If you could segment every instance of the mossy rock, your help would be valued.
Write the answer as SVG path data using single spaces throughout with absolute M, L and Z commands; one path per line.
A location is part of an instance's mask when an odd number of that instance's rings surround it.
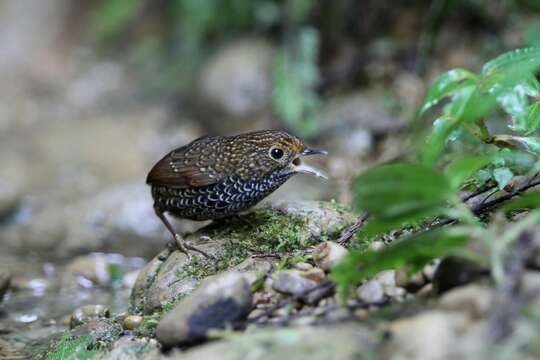
M 213 223 L 192 234 L 185 236 L 187 240 L 216 257 L 216 259 L 206 259 L 193 252 L 191 261 L 182 252 L 165 250 L 153 259 L 141 272 L 134 287 L 131 298 L 133 311 L 151 314 L 166 304 L 173 302 L 194 290 L 203 278 L 234 268 L 254 255 L 292 252 L 296 250 L 308 248 L 320 242 L 337 238 L 343 230 L 354 223 L 356 216 L 335 202 L 310 202 L 284 202 L 272 207 L 263 207 L 237 219 Z M 270 260 L 264 259 L 249 267 L 250 271 L 257 271 L 258 266 L 266 269 Z

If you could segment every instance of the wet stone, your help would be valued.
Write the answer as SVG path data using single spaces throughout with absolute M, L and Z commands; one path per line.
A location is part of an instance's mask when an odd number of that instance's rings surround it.
M 194 343 L 206 339 L 210 331 L 222 329 L 229 327 L 236 327 L 238 323 L 246 318 L 251 310 L 253 296 L 248 281 L 245 276 L 237 272 L 231 272 L 207 278 L 200 287 L 182 301 L 160 321 L 156 330 L 156 337 L 162 344 L 166 348 Z
M 237 360 L 254 358 L 259 359 L 278 359 L 313 360 L 375 358 L 376 335 L 362 326 L 347 324 L 333 326 L 320 326 L 316 327 L 302 326 L 291 328 L 275 328 L 259 329 L 238 334 L 233 334 L 225 339 L 185 351 L 173 351 L 170 355 L 170 360 L 220 359 L 225 360 Z
M 188 294 L 194 290 L 202 278 L 220 271 L 235 270 L 245 274 L 250 284 L 262 279 L 274 266 L 277 261 L 274 257 L 249 257 L 250 242 L 252 238 L 258 230 L 248 226 L 241 227 L 231 234 L 230 225 L 215 223 L 200 229 L 196 232 L 185 236 L 186 240 L 217 257 L 218 264 L 200 258 L 195 254 L 190 262 L 182 252 L 164 250 L 148 263 L 141 271 L 133 288 L 131 300 L 133 307 L 149 315 L 164 305 Z M 261 221 L 272 221 L 274 216 L 283 222 L 287 222 L 290 216 L 303 225 L 295 228 L 294 239 L 289 239 L 294 246 L 307 246 L 318 242 L 321 236 L 336 237 L 347 227 L 356 221 L 355 215 L 339 208 L 335 203 L 310 201 L 284 202 L 274 207 L 256 210 L 250 215 L 257 219 L 270 219 Z M 316 268 L 307 273 L 303 282 L 320 281 L 326 277 L 321 269 Z M 279 236 L 279 230 L 271 229 L 271 236 Z M 287 229 L 283 236 L 291 236 Z M 268 288 L 272 286 L 268 278 Z M 238 248 L 241 255 L 237 255 Z
M 409 359 L 442 359 L 461 358 L 456 354 L 460 349 L 460 336 L 468 323 L 466 315 L 456 312 L 448 312 L 437 310 L 432 311 L 427 311 L 413 317 L 397 320 L 389 325 L 390 342 L 386 348 L 383 358 L 395 358 L 399 355 Z
M 305 277 L 301 271 L 297 270 L 285 270 L 279 272 L 276 277 L 276 278 L 272 283 L 272 289 L 282 294 L 289 295 L 298 296 L 304 294 L 313 289 L 319 284 L 319 282 Z
M 323 270 L 327 272 L 329 271 L 347 255 L 348 251 L 345 247 L 334 242 L 327 241 L 318 245 L 315 249 L 313 253 L 313 258 L 316 265 Z
M 357 295 L 359 299 L 363 302 L 371 304 L 372 303 L 379 303 L 383 301 L 385 295 L 383 287 L 380 282 L 374 280 L 370 280 L 360 286 L 357 290 Z
M 123 328 L 126 330 L 133 330 L 137 328 L 141 325 L 142 325 L 144 319 L 142 316 L 134 315 L 127 315 L 123 321 Z
M 87 305 L 79 308 L 74 311 L 71 316 L 70 321 L 70 325 L 71 329 L 93 320 L 110 317 L 110 311 L 106 306 L 102 305 Z
M 5 294 L 9 288 L 10 286 L 11 278 L 11 274 L 6 270 L 8 269 L 0 269 L 0 302 L 1 302 Z
M 183 269 L 190 262 L 185 254 L 179 251 L 174 251 L 161 265 L 150 286 L 144 290 L 144 313 L 149 314 L 162 307 L 163 304 L 169 303 L 180 297 L 190 293 L 196 288 L 200 281 L 195 278 L 188 276 L 181 276 Z
M 468 285 L 452 289 L 442 295 L 439 301 L 439 306 L 443 309 L 457 311 L 469 314 L 473 318 L 484 318 L 492 307 L 494 300 L 494 291 L 487 286 L 479 284 L 470 284 Z

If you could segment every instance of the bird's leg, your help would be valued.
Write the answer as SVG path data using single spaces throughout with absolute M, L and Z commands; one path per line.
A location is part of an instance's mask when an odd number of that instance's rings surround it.
M 187 255 L 188 258 L 192 258 L 189 253 L 188 250 L 196 251 L 206 257 L 214 257 L 204 251 L 185 241 L 182 236 L 175 232 L 172 226 L 165 216 L 165 215 L 162 209 L 155 205 L 154 206 L 154 211 L 158 217 L 166 227 L 173 237 L 173 241 L 168 243 L 170 248 L 176 248 Z

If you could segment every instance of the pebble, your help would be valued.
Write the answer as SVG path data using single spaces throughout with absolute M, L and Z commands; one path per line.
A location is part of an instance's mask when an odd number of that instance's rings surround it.
M 324 271 L 328 272 L 348 254 L 348 250 L 343 246 L 339 244 L 334 242 L 327 241 L 318 245 L 314 250 L 313 255 L 313 259 L 316 265 Z
M 414 292 L 418 290 L 426 283 L 426 279 L 421 271 L 410 275 L 409 275 L 407 271 L 403 270 L 397 270 L 395 278 L 396 284 L 397 286 L 402 287 Z
M 457 311 L 468 314 L 473 318 L 479 319 L 485 317 L 488 313 L 492 306 L 494 293 L 492 289 L 487 286 L 479 284 L 470 284 L 462 287 L 455 288 L 443 294 L 439 301 L 439 307 L 443 309 Z
M 357 290 L 357 295 L 359 300 L 366 303 L 378 303 L 383 301 L 385 293 L 384 294 L 384 289 L 381 283 L 375 280 L 370 280 L 361 285 Z
M 144 319 L 142 316 L 134 315 L 129 315 L 127 316 L 126 316 L 123 322 L 123 328 L 126 330 L 133 330 L 137 328 L 142 325 Z
M 82 276 L 95 284 L 102 285 L 106 285 L 110 283 L 109 261 L 105 255 L 97 254 L 80 256 L 72 260 L 66 267 L 66 273 L 78 276 Z
M 95 319 L 110 318 L 110 311 L 106 306 L 102 305 L 86 305 L 77 309 L 71 314 L 70 321 L 70 328 L 72 329 L 83 324 Z
M 460 347 L 458 335 L 462 333 L 468 323 L 467 317 L 463 314 L 455 312 L 447 312 L 440 310 L 431 310 L 412 317 L 398 320 L 389 325 L 390 338 L 390 342 L 386 349 L 387 353 L 382 357 L 391 359 L 400 357 L 408 359 L 415 359 L 424 360 L 462 358 L 453 356 Z
M 282 294 L 288 295 L 292 295 L 297 296 L 305 293 L 314 288 L 318 285 L 317 281 L 307 278 L 303 276 L 301 271 L 292 269 L 294 270 L 285 270 L 281 271 L 277 274 L 276 278 L 272 283 L 272 289 Z

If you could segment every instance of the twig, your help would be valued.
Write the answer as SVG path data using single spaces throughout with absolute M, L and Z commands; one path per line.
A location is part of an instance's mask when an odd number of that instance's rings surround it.
M 337 241 L 338 244 L 345 246 L 349 241 L 355 234 L 357 232 L 361 229 L 367 220 L 368 218 L 368 214 L 364 214 L 360 216 L 359 216 L 354 224 L 348 229 L 342 233 L 340 237 Z
M 462 202 L 467 202 L 467 201 L 480 195 L 497 187 L 497 185 L 495 184 L 491 184 L 487 183 L 481 186 L 473 192 L 467 195 L 462 198 Z
M 536 186 L 540 185 L 540 180 L 535 180 L 537 181 L 530 182 L 517 189 L 512 192 L 508 193 L 488 202 L 482 203 L 472 208 L 471 211 L 477 216 L 478 216 L 489 211 L 493 208 L 498 206 L 507 201 L 515 197 L 520 195 L 526 191 Z
M 536 186 L 540 185 L 540 179 L 535 181 L 530 181 L 525 185 L 517 189 L 512 192 L 508 193 L 488 202 L 483 202 L 470 208 L 474 215 L 479 216 L 488 212 L 505 202 L 515 197 L 520 195 L 526 191 Z M 440 227 L 453 224 L 459 220 L 452 218 L 444 218 L 435 223 L 431 223 L 427 226 L 424 227 L 422 231 L 430 229 L 434 227 Z

